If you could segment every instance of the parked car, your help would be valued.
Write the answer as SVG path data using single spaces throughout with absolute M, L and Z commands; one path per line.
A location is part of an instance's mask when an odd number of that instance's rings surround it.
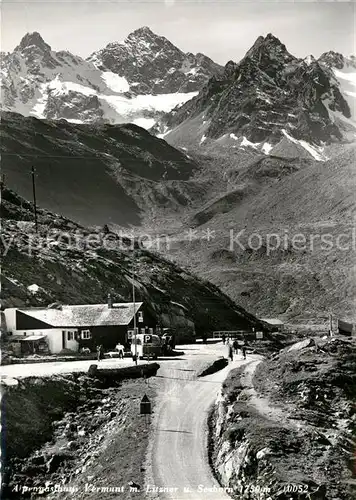
M 160 337 L 158 335 L 150 334 L 138 334 L 136 337 L 136 345 L 135 342 L 135 338 L 133 337 L 131 345 L 131 352 L 134 360 L 137 351 L 137 357 L 140 359 L 146 358 L 157 359 L 158 356 L 162 354 L 162 345 Z

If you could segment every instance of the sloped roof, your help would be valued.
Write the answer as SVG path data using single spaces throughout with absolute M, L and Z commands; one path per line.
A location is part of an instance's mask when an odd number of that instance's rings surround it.
M 350 333 L 352 333 L 353 329 L 353 324 L 342 320 L 338 319 L 338 328 L 343 331 Z
M 281 325 L 285 324 L 281 320 L 273 318 L 261 318 L 261 321 L 263 321 L 269 324 L 274 325 Z
M 109 308 L 107 304 L 87 305 L 65 305 L 60 309 L 35 308 L 31 309 L 19 309 L 20 312 L 45 323 L 53 327 L 70 327 L 113 326 L 128 325 L 142 305 L 142 302 L 136 302 L 135 308 L 133 303 L 114 303 L 112 308 Z

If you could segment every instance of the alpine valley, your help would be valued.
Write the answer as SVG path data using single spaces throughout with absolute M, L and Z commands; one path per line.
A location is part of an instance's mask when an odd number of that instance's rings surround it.
M 93 54 L 86 60 L 64 51 L 55 53 L 38 33 L 27 34 L 11 54 L 2 54 L 2 90 L 3 114 L 1 123 L 3 170 L 8 187 L 27 199 L 31 197 L 30 166 L 36 165 L 39 206 L 88 226 L 109 224 L 110 230 L 149 236 L 152 249 L 215 284 L 232 299 L 258 317 L 277 315 L 290 324 L 326 325 L 330 311 L 354 323 L 356 293 L 354 240 L 356 177 L 355 173 L 356 131 L 356 58 L 331 51 L 315 57 L 296 58 L 274 35 L 260 36 L 239 63 L 230 61 L 223 68 L 203 54 L 184 53 L 165 38 L 144 27 L 132 32 L 124 42 L 114 42 Z M 297 248 L 292 242 L 296 235 L 303 235 L 304 243 Z M 158 244 L 169 239 L 169 245 Z

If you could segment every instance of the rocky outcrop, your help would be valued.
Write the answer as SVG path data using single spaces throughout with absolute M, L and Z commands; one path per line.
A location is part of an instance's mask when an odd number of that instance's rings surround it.
M 154 33 L 146 26 L 133 31 L 123 42 L 115 42 L 108 44 L 105 48 L 93 53 L 88 59 L 103 71 L 111 71 L 126 78 L 132 90 L 141 94 L 161 94 L 179 92 L 193 92 L 199 90 L 206 81 L 214 74 L 219 72 L 222 68 L 205 55 L 200 53 L 195 55 L 191 53 L 184 53 L 164 37 Z
M 43 378 L 29 378 L 20 380 L 16 387 L 2 386 L 2 394 L 5 402 L 6 432 L 3 436 L 7 454 L 3 457 L 2 482 L 2 497 L 9 499 L 44 497 L 65 499 L 74 494 L 76 498 L 97 498 L 96 486 L 100 486 L 103 468 L 109 464 L 122 464 L 128 455 L 137 464 L 143 461 L 148 438 L 147 427 L 142 422 L 139 412 L 140 399 L 146 392 L 152 398 L 153 392 L 144 380 L 131 380 L 137 377 L 149 377 L 159 365 L 150 364 L 142 376 L 142 365 L 121 371 L 113 370 L 110 374 L 107 369 L 104 377 L 91 378 L 83 374 L 76 374 Z M 115 480 L 110 478 L 110 471 L 106 471 L 105 480 L 110 484 L 121 484 L 126 487 L 127 478 L 143 479 L 139 465 L 137 470 L 122 468 L 115 470 Z M 140 438 L 132 450 L 132 433 Z M 121 383 L 126 378 L 125 384 Z
M 352 406 L 355 391 L 353 383 L 355 376 L 355 341 L 339 338 L 307 339 L 292 349 L 288 347 L 258 365 L 254 376 L 248 365 L 243 375 L 240 370 L 233 371 L 224 384 L 210 419 L 210 455 L 212 468 L 222 486 L 231 488 L 233 498 L 265 500 L 272 498 L 282 500 L 332 500 L 336 498 L 348 499 L 353 497 L 353 471 L 349 465 L 352 453 L 355 431 L 355 415 Z
M 227 134 L 246 139 L 254 144 L 276 144 L 283 136 L 283 129 L 295 139 L 318 143 L 342 140 L 342 133 L 330 111 L 336 111 L 347 119 L 351 117 L 350 105 L 342 94 L 340 85 L 330 65 L 337 68 L 345 62 L 336 55 L 324 55 L 318 60 L 313 58 L 299 59 L 290 54 L 284 44 L 271 34 L 259 38 L 238 64 L 229 61 L 222 73 L 212 77 L 195 98 L 169 113 L 162 121 L 163 128 L 175 131 L 164 135 L 171 141 L 181 132 L 181 143 L 184 143 L 184 129 L 189 130 L 189 122 L 198 118 L 198 125 L 205 124 L 203 140 L 221 138 Z

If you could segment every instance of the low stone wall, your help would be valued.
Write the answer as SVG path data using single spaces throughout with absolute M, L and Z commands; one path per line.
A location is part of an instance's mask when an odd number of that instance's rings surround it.
M 10 357 L 2 360 L 1 364 L 5 366 L 11 364 L 31 364 L 38 363 L 61 362 L 83 361 L 88 360 L 97 360 L 97 354 L 92 353 L 90 354 L 77 355 L 69 356 L 63 356 L 41 357 L 28 357 L 24 358 Z

